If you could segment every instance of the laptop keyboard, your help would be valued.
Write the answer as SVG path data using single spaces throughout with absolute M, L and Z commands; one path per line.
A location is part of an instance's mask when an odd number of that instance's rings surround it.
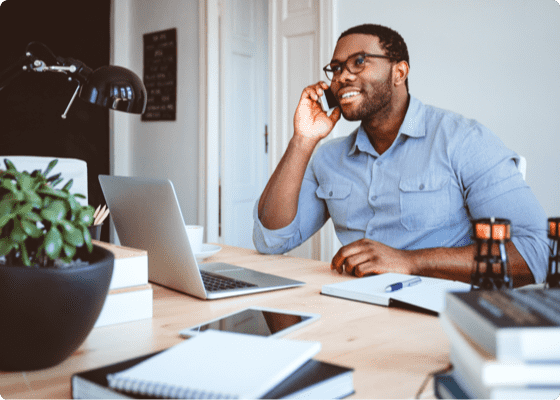
M 211 292 L 214 291 L 218 291 L 230 289 L 243 288 L 253 287 L 257 286 L 257 285 L 242 281 L 237 280 L 219 275 L 213 274 L 206 271 L 200 271 L 204 285 L 207 291 Z

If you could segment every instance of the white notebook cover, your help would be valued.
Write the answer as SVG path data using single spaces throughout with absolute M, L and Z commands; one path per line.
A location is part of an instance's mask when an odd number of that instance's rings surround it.
M 421 277 L 421 283 L 413 286 L 403 288 L 393 292 L 385 292 L 385 288 L 389 285 L 408 280 L 415 277 L 407 274 L 389 273 L 376 275 L 362 278 L 358 278 L 343 282 L 323 286 L 321 293 L 338 297 L 380 305 L 389 306 L 391 299 L 396 300 L 428 310 L 439 313 L 444 310 L 445 300 L 445 293 L 449 291 L 470 291 L 470 285 L 462 282 L 428 277 Z
M 297 341 L 218 331 L 209 330 L 201 334 L 185 341 L 127 370 L 107 376 L 109 386 L 115 389 L 135 392 L 149 395 L 176 398 L 217 398 L 221 397 L 260 398 L 320 351 L 321 344 L 317 342 Z

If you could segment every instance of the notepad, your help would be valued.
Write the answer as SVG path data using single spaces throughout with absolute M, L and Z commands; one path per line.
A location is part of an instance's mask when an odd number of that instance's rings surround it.
M 267 338 L 236 333 L 209 330 L 168 349 L 127 370 L 106 376 L 111 388 L 149 396 L 175 398 L 260 398 L 318 353 L 321 347 L 319 342 L 298 341 L 282 339 Z
M 389 285 L 408 280 L 415 276 L 395 273 L 385 273 L 376 275 L 323 286 L 321 292 L 323 294 L 385 306 L 412 306 L 438 314 L 444 309 L 445 299 L 445 293 L 449 291 L 470 291 L 470 285 L 462 282 L 428 277 L 421 277 L 421 283 L 392 292 L 387 293 L 385 289 Z

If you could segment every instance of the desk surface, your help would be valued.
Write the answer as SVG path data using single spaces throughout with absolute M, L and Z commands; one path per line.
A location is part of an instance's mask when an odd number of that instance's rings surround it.
M 378 306 L 320 295 L 322 285 L 355 278 L 333 272 L 326 263 L 280 255 L 261 255 L 254 251 L 222 245 L 222 250 L 205 262 L 222 261 L 307 282 L 301 287 L 218 300 L 204 301 L 155 285 L 153 318 L 124 324 L 95 328 L 78 350 L 61 364 L 45 370 L 13 373 L 0 372 L 0 395 L 4 398 L 71 398 L 70 377 L 74 373 L 99 367 L 167 348 L 182 341 L 177 333 L 182 329 L 249 306 L 260 306 L 320 313 L 321 319 L 286 336 L 292 339 L 320 341 L 323 347 L 316 359 L 354 368 L 355 393 L 351 398 L 413 398 L 427 374 L 447 366 L 449 343 L 439 324 L 437 317 L 411 311 Z

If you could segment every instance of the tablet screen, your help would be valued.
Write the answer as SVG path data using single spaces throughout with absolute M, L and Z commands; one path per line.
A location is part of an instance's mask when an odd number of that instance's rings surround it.
M 197 326 L 180 331 L 181 336 L 189 336 L 209 329 L 266 336 L 271 336 L 301 324 L 305 325 L 313 319 L 315 319 L 312 314 L 308 315 L 262 309 L 249 308 Z

